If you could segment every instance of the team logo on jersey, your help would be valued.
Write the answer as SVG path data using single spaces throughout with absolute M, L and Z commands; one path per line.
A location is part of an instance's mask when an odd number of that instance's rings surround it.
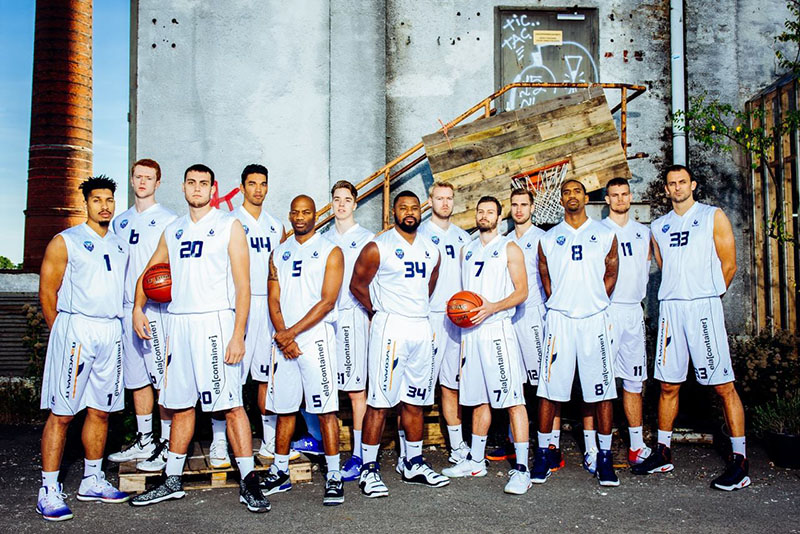
M 249 235 L 249 229 L 247 225 L 242 225 L 244 230 L 247 236 L 248 233 Z
M 637 240 L 638 239 L 642 239 L 642 236 L 640 232 L 636 232 L 635 236 Z
M 430 255 L 428 251 L 425 251 L 425 258 L 428 259 L 430 258 Z
M 357 243 L 356 241 L 352 241 L 350 245 L 350 248 L 354 248 L 353 249 L 357 248 Z
M 493 258 L 497 258 L 499 256 L 499 252 L 500 251 L 497 250 L 493 251 L 492 256 Z
M 469 260 L 470 259 L 472 255 L 472 251 L 469 251 L 466 253 L 465 260 Z
M 119 245 L 118 246 L 118 252 L 123 253 L 124 253 L 124 249 Z
M 156 224 L 156 220 L 154 219 L 150 221 L 149 225 L 150 227 L 154 227 Z
M 215 234 L 213 227 L 212 229 L 210 229 L 207 235 L 213 237 Z
M 692 224 L 692 227 L 698 227 L 699 225 L 699 221 L 696 219 L 695 219 Z
M 128 220 L 127 219 L 123 219 L 120 223 L 120 228 L 124 229 L 127 225 L 128 224 Z
M 662 228 L 662 233 L 666 233 L 670 229 L 670 225 L 669 224 L 665 224 Z
M 289 251 L 285 251 L 281 258 L 285 261 L 286 261 L 290 258 L 291 254 L 291 252 Z
M 528 249 L 532 248 L 532 244 L 529 242 L 527 242 L 526 245 L 526 249 Z
M 93 242 L 89 241 L 84 241 L 83 245 L 89 252 L 93 251 L 94 247 L 94 246 Z
M 438 236 L 434 235 L 431 238 L 432 242 L 437 245 L 439 244 L 440 240 Z
M 312 255 L 312 258 L 318 258 L 319 256 L 319 255 L 318 251 L 314 251 Z
M 556 241 L 559 246 L 565 245 L 564 244 L 566 240 L 565 236 L 561 235 L 557 237 Z
M 270 226 L 270 231 L 274 233 L 276 232 L 275 228 L 274 226 Z
M 175 235 L 176 239 L 180 239 L 183 234 L 183 230 L 182 229 L 178 229 Z
M 590 242 L 596 242 L 597 240 L 596 236 L 595 235 L 591 235 L 590 240 Z
M 463 239 L 462 236 L 458 236 L 458 239 L 459 243 L 463 243 Z
M 398 258 L 401 259 L 404 257 L 404 251 L 401 249 L 399 248 L 395 250 L 395 253 Z

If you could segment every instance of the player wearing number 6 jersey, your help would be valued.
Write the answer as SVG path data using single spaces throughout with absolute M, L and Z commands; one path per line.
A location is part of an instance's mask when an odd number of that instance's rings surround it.
M 690 357 L 698 383 L 713 386 L 722 401 L 725 418 L 730 432 L 733 452 L 725 472 L 710 484 L 714 488 L 729 491 L 746 487 L 750 484 L 748 461 L 746 457 L 744 412 L 741 401 L 733 384 L 734 378 L 720 297 L 726 292 L 736 271 L 735 240 L 730 222 L 721 209 L 696 202 L 692 196 L 697 184 L 689 168 L 675 164 L 665 171 L 665 188 L 674 209 L 652 223 L 653 251 L 657 262 L 662 269 L 662 278 L 658 296 L 660 303 L 659 331 L 654 376 L 662 383 L 659 404 L 658 443 L 656 450 L 645 462 L 632 468 L 635 474 L 666 472 L 673 469 L 670 446 L 673 423 L 677 413 L 680 384 L 686 380 Z
M 421 218 L 420 201 L 414 193 L 403 191 L 396 196 L 394 202 L 395 227 L 385 231 L 364 247 L 355 265 L 350 285 L 351 292 L 372 317 L 370 332 L 368 360 L 368 408 L 365 416 L 362 446 L 364 464 L 358 482 L 366 497 L 384 497 L 389 493 L 382 479 L 377 458 L 387 410 L 401 403 L 401 415 L 406 437 L 406 458 L 402 463 L 402 477 L 405 482 L 437 487 L 448 485 L 449 479 L 433 471 L 422 456 L 423 406 L 432 405 L 435 387 L 433 337 L 429 320 L 430 306 L 429 299 L 436 285 L 440 260 L 438 249 L 429 241 L 416 234 Z

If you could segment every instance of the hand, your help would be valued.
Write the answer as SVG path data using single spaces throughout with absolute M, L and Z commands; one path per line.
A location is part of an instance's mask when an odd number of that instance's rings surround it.
M 295 341 L 295 336 L 289 329 L 285 329 L 277 332 L 274 336 L 275 342 L 280 350 L 285 351 L 288 346 Z
M 486 300 L 482 298 L 484 304 L 472 309 L 478 313 L 471 318 L 471 322 L 476 326 L 481 323 L 487 318 L 497 312 L 497 304 Z
M 303 352 L 299 349 L 299 345 L 295 342 L 297 341 L 292 341 L 286 348 L 286 349 L 282 351 L 284 355 L 287 359 L 295 359 L 299 357 Z
M 134 330 L 140 339 L 147 340 L 152 339 L 151 332 L 148 319 L 140 307 L 134 307 L 132 314 L 132 321 Z
M 242 361 L 245 354 L 245 348 L 244 337 L 234 334 L 227 346 L 225 356 L 224 362 L 230 365 L 234 365 Z

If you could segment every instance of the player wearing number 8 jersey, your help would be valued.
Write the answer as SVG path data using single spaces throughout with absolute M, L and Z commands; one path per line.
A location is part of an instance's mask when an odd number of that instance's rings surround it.
M 665 188 L 674 209 L 652 223 L 653 251 L 657 262 L 662 269 L 662 281 L 659 289 L 660 313 L 654 377 L 662 382 L 659 403 L 658 442 L 656 450 L 646 461 L 632 469 L 637 474 L 665 472 L 673 469 L 670 446 L 673 422 L 677 414 L 680 384 L 686 380 L 690 357 L 698 383 L 713 386 L 722 401 L 725 418 L 730 432 L 733 453 L 725 472 L 710 484 L 714 488 L 729 491 L 746 487 L 750 484 L 748 461 L 746 457 L 744 411 L 739 397 L 733 384 L 734 378 L 720 297 L 726 292 L 736 271 L 735 243 L 731 224 L 721 209 L 694 201 L 693 192 L 697 185 L 690 169 L 676 164 L 665 171 Z

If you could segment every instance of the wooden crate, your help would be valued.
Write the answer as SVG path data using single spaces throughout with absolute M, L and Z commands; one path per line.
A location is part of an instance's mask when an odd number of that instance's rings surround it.
M 228 487 L 238 487 L 238 476 L 230 476 L 238 471 L 232 466 L 228 468 L 220 469 L 211 468 L 208 458 L 209 443 L 193 442 L 191 452 L 187 459 L 183 475 L 184 490 L 189 490 Z M 119 490 L 131 493 L 137 493 L 145 491 L 147 484 L 156 482 L 163 474 L 159 472 L 143 472 L 136 469 L 136 460 L 120 464 L 119 471 Z M 290 462 L 289 472 L 292 483 L 300 483 L 312 481 L 312 464 L 303 454 L 299 459 Z M 270 461 L 256 454 L 261 445 L 261 440 L 254 439 L 254 454 L 256 458 L 255 471 L 265 471 L 271 465 Z

